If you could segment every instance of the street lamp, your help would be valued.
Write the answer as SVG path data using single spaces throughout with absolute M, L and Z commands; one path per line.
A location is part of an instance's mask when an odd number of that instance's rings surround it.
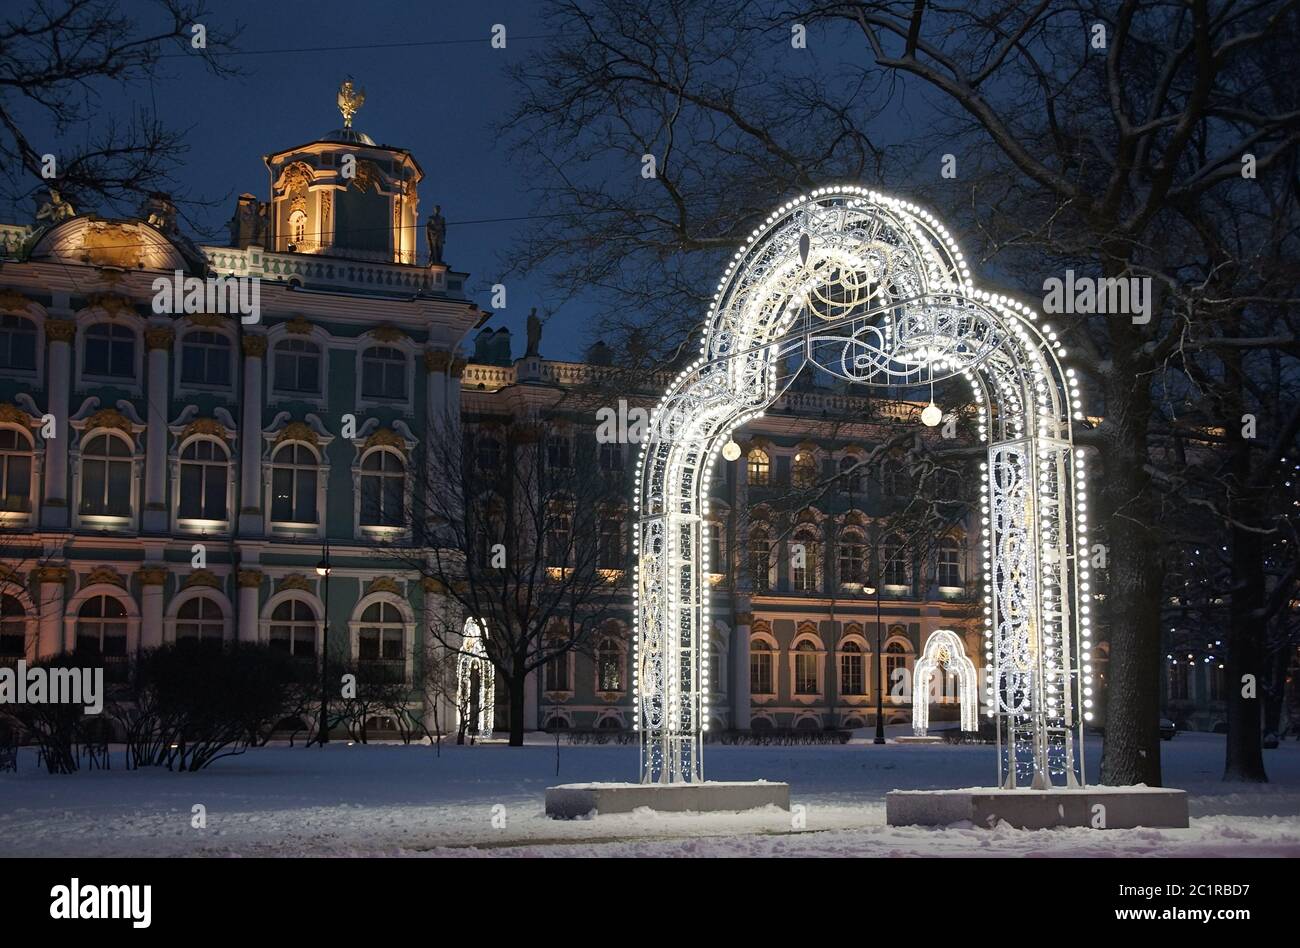
M 323 600 L 324 616 L 321 649 L 321 701 L 320 720 L 318 728 L 319 743 L 323 747 L 328 741 L 328 643 L 329 621 L 329 579 L 332 568 L 329 557 L 328 539 L 325 539 L 322 549 L 322 558 L 316 567 L 317 575 L 323 578 Z
M 875 689 L 876 695 L 875 720 L 876 731 L 873 744 L 886 744 L 883 722 L 883 666 L 882 641 L 881 596 L 880 583 L 874 586 L 864 586 L 863 591 L 869 595 L 874 594 L 876 602 L 876 674 Z

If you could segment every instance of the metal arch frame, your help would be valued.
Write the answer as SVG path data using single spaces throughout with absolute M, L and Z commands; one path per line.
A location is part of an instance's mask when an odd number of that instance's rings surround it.
M 981 502 L 987 714 L 998 717 L 1000 785 L 1082 784 L 1082 722 L 1092 704 L 1083 458 L 1072 446 L 1071 419 L 1083 417 L 1075 373 L 1060 366 L 1064 350 L 1033 310 L 1009 298 L 976 289 L 958 246 L 941 223 L 921 207 L 855 186 L 820 188 L 778 207 L 734 255 L 710 308 L 700 358 L 676 378 L 655 409 L 637 466 L 634 680 L 634 720 L 641 737 L 642 783 L 701 782 L 703 733 L 708 729 L 709 622 L 707 517 L 710 477 L 718 454 L 735 429 L 760 416 L 797 374 L 783 368 L 790 354 L 858 384 L 904 385 L 962 375 L 984 413 L 978 433 L 988 447 Z
M 975 665 L 966 654 L 964 644 L 957 633 L 950 629 L 937 629 L 928 638 L 914 667 L 912 691 L 912 720 L 914 735 L 923 736 L 927 733 L 929 720 L 929 684 L 931 675 L 941 666 L 954 672 L 958 678 L 961 730 L 968 732 L 978 730 L 977 696 L 979 687 Z M 946 648 L 947 658 L 941 655 Z
M 479 675 L 479 719 L 468 721 L 467 731 L 480 740 L 489 738 L 493 735 L 495 715 L 495 695 L 494 668 L 487 654 L 484 640 L 487 636 L 486 624 L 471 617 L 466 619 L 462 633 L 462 641 L 457 660 L 457 682 L 456 707 L 458 731 L 464 720 L 465 713 L 470 707 L 472 679 L 473 672 L 477 668 Z

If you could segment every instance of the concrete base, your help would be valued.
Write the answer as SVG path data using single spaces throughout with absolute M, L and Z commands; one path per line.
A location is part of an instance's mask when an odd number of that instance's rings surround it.
M 546 789 L 545 813 L 552 818 L 570 819 L 588 816 L 627 813 L 643 807 L 662 812 L 710 812 L 741 811 L 773 805 L 789 810 L 789 785 L 785 783 L 753 782 L 706 782 L 695 784 L 656 784 L 604 783 L 562 785 Z
M 933 791 L 892 791 L 886 794 L 886 815 L 888 825 L 943 826 L 968 822 L 978 827 L 992 827 L 1003 821 L 1016 828 L 1039 829 L 1065 826 L 1105 829 L 1150 828 L 1187 828 L 1189 824 L 1186 791 L 1166 788 L 1151 788 L 1139 785 L 1127 787 L 1054 788 L 1049 790 L 981 788 Z
M 922 736 L 914 736 L 901 736 L 894 739 L 896 743 L 905 744 L 941 744 L 945 742 L 942 737 L 930 735 Z

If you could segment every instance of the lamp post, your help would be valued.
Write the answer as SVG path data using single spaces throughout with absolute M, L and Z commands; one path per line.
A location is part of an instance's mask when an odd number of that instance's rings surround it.
M 319 744 L 323 747 L 328 741 L 328 644 L 329 622 L 329 582 L 331 567 L 329 556 L 328 539 L 323 542 L 322 557 L 316 568 L 317 575 L 323 578 L 323 602 L 324 614 L 321 649 L 321 693 L 320 720 L 318 728 Z

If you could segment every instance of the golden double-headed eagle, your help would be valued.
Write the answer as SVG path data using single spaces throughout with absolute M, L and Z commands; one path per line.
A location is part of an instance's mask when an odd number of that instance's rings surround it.
M 344 128 L 350 128 L 352 124 L 352 118 L 365 102 L 365 89 L 354 90 L 353 81 L 349 78 L 342 82 L 338 93 L 337 104 L 344 120 Z

